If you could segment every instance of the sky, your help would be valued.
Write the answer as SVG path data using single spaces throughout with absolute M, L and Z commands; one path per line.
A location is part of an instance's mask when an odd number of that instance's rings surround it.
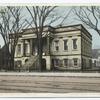
M 59 3 L 64 4 L 68 4 L 66 5 L 71 4 L 71 5 L 74 4 L 79 4 L 83 5 L 84 4 L 89 4 L 87 5 L 92 4 L 96 4 L 100 3 L 100 0 L 0 0 L 0 5 L 5 4 L 16 4 L 14 5 L 21 4 L 25 4 L 23 5 L 27 4 L 31 4 L 30 5 L 39 3 L 42 4 L 44 3 L 49 4 L 53 4 L 54 6 L 54 3 L 61 4 Z
M 96 32 L 91 29 L 89 29 L 84 25 L 90 33 L 92 36 L 92 47 L 93 49 L 96 48 L 94 49 L 100 48 L 100 37 Z M 72 11 L 69 15 L 69 17 L 64 21 L 64 25 L 68 26 L 69 25 L 81 24 L 83 23 L 75 19 L 76 17 L 75 13 L 74 15 Z M 62 6 L 64 7 L 60 7 L 57 13 L 58 14 L 59 14 L 63 16 L 67 15 L 69 13 L 70 9 L 70 7 L 66 7 Z M 4 44 L 4 42 L 2 37 L 0 34 L 0 42 L 1 48 Z M 29 15 L 27 11 L 25 9 L 23 12 L 24 15 L 27 14 L 29 18 Z M 57 22 L 54 24 L 56 25 L 59 23 Z

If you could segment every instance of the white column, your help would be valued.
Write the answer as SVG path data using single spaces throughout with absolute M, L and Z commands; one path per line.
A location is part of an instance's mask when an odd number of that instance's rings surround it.
M 21 43 L 21 56 L 23 56 L 23 43 Z
M 46 61 L 46 70 L 51 70 L 51 61 L 50 56 L 47 56 Z

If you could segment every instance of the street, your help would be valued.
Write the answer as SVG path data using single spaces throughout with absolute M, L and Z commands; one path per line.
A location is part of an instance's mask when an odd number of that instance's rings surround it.
M 10 75 L 11 74 L 6 75 L 6 73 L 1 75 L 0 76 L 0 93 L 95 93 L 100 92 L 100 77 L 93 76 L 89 77 L 81 76 L 69 76 L 71 75 L 62 76 L 63 74 L 60 76 L 55 75 L 53 76 L 54 75 L 49 76 L 43 75 L 38 75 L 30 74 L 26 75 L 22 74 L 22 75 L 20 74 L 16 75 L 18 74 Z M 85 75 L 85 73 L 82 74 Z M 72 74 L 71 72 L 70 74 Z

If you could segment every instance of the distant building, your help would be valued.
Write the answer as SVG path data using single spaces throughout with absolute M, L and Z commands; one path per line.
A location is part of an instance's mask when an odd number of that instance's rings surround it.
M 94 69 L 98 69 L 99 68 L 100 70 L 100 49 L 93 49 L 92 52 L 92 59 L 93 67 Z
M 43 36 L 43 58 L 42 69 L 45 70 L 81 70 L 90 69 L 92 66 L 92 37 L 90 33 L 81 25 L 74 25 L 70 26 L 66 26 L 54 28 L 50 26 L 46 27 L 44 27 Z M 37 51 L 37 43 L 36 34 L 30 29 L 24 29 L 22 33 L 21 32 L 21 37 L 19 38 L 18 43 L 16 47 L 15 56 L 15 68 L 22 67 L 20 68 L 29 70 L 28 69 L 32 68 L 33 70 L 37 68 L 36 67 L 35 62 L 36 62 L 38 58 Z

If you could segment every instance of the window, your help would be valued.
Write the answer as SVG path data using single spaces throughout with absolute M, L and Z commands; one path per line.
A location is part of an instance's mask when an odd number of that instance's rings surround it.
M 59 51 L 59 40 L 56 40 L 55 43 L 55 50 L 58 51 Z
M 73 59 L 74 63 L 74 66 L 77 66 L 78 64 L 78 59 L 76 58 Z
M 68 40 L 64 40 L 64 50 L 68 50 L 68 48 L 67 44 Z
M 73 39 L 73 49 L 77 49 L 77 39 Z
M 64 66 L 68 66 L 68 59 L 64 59 Z
M 59 59 L 54 59 L 54 66 L 59 66 Z
M 17 49 L 17 53 L 18 55 L 21 54 L 21 44 L 18 44 Z

